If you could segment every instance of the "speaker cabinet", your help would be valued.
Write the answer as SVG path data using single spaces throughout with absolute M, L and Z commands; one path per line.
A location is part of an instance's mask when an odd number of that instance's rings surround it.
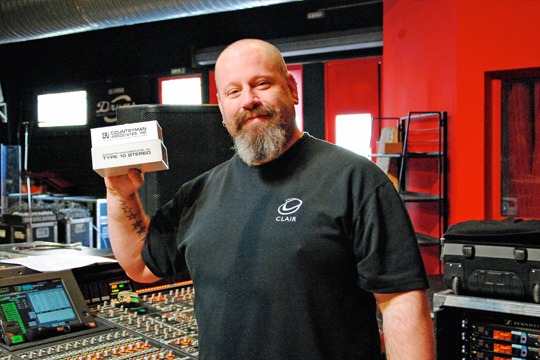
M 162 128 L 164 145 L 167 149 L 169 162 L 169 169 L 145 174 L 145 185 L 140 189 L 139 194 L 147 213 L 152 216 L 159 208 L 173 197 L 181 185 L 219 164 L 229 159 L 234 153 L 232 140 L 226 129 L 222 125 L 222 118 L 217 105 L 135 105 L 117 108 L 117 124 L 121 124 L 156 120 Z

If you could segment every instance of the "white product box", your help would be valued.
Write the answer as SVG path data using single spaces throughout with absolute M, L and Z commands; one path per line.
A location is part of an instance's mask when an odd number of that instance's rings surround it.
M 147 122 L 142 122 L 96 128 L 91 129 L 91 135 L 92 147 L 95 148 L 104 146 L 117 145 L 127 143 L 155 140 L 162 140 L 162 130 L 157 121 L 145 121 Z
M 168 169 L 168 163 L 167 150 L 160 139 L 153 140 L 127 143 L 122 143 L 115 145 L 94 147 L 91 149 L 93 168 L 97 173 L 104 177 L 122 175 L 127 174 L 128 170 L 132 168 L 138 169 L 144 172 L 150 172 Z

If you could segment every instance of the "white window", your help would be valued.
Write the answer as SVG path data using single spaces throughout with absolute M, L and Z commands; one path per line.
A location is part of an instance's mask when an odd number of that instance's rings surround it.
M 372 152 L 371 146 L 372 130 L 372 118 L 371 114 L 348 114 L 336 116 L 336 144 L 368 158 Z
M 197 75 L 198 76 L 190 76 L 171 78 L 166 78 L 160 79 L 160 96 L 161 104 L 180 105 L 198 105 L 202 104 L 202 91 L 201 76 Z
M 74 92 L 53 93 L 38 95 L 37 99 L 38 105 L 38 123 L 39 127 L 81 126 L 87 124 L 87 91 L 72 91 Z

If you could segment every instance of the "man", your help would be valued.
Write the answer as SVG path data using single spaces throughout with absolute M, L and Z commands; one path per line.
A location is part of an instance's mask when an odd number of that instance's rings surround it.
M 137 193 L 144 176 L 134 169 L 127 176 L 106 178 L 110 239 L 116 258 L 130 277 L 139 282 L 151 282 L 189 268 L 196 289 L 195 309 L 199 327 L 200 359 L 337 359 L 379 359 L 381 351 L 376 313 L 377 305 L 382 313 L 387 357 L 391 359 L 433 359 L 433 330 L 428 306 L 424 292 L 427 282 L 413 229 L 404 207 L 390 180 L 371 161 L 302 133 L 295 125 L 294 105 L 298 102 L 297 87 L 278 50 L 267 42 L 247 38 L 234 43 L 225 49 L 218 58 L 215 69 L 219 103 L 224 123 L 234 140 L 237 154 L 233 158 L 182 186 L 177 195 L 150 220 L 141 207 Z

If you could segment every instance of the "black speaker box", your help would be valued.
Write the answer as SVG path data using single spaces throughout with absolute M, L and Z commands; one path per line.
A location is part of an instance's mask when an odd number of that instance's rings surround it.
M 149 215 L 153 215 L 157 209 L 171 199 L 182 184 L 192 179 L 219 164 L 229 159 L 234 153 L 232 139 L 223 125 L 221 115 L 217 105 L 134 105 L 117 108 L 117 124 L 122 124 L 147 121 L 157 121 L 162 129 L 164 146 L 168 149 L 169 169 L 145 174 L 145 185 L 138 191 L 146 211 Z

